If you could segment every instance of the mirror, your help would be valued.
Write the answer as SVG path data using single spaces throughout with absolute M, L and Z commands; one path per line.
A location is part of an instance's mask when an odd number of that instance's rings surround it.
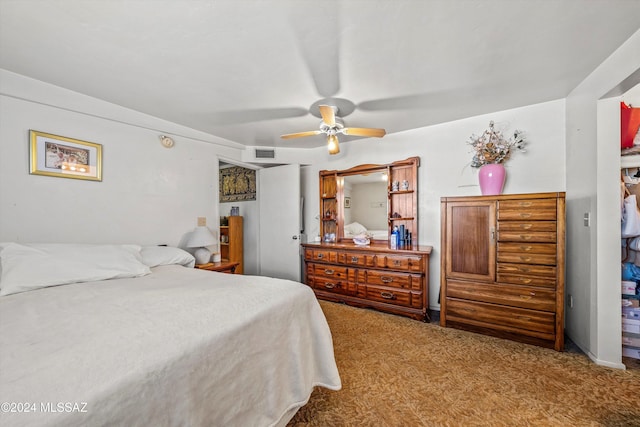
M 395 229 L 404 234 L 403 242 L 410 241 L 417 245 L 418 225 L 417 199 L 418 193 L 417 169 L 419 165 L 419 156 L 386 164 L 363 164 L 344 170 L 323 170 L 319 172 L 320 196 L 320 237 L 324 243 L 342 243 L 353 242 L 353 237 L 366 232 L 373 243 L 389 242 L 390 229 Z
M 344 176 L 343 189 L 342 217 L 344 226 L 343 237 L 349 239 L 365 230 L 372 240 L 388 240 L 388 220 L 387 216 L 388 210 L 387 202 L 388 182 L 386 170 L 383 172 L 379 171 L 368 173 L 349 175 Z

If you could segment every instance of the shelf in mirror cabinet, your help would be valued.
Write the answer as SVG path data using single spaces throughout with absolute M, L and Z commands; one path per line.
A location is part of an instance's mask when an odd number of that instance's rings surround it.
M 399 190 L 397 191 L 389 191 L 389 194 L 392 195 L 410 194 L 414 192 L 414 190 Z
M 414 220 L 414 217 L 393 217 L 389 218 L 389 221 L 410 221 Z

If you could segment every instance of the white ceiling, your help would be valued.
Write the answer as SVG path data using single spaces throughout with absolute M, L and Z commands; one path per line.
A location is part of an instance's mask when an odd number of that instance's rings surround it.
M 500 110 L 563 98 L 640 27 L 640 0 L 172 0 L 0 0 L 0 68 L 40 80 L 247 145 L 308 148 L 326 144 L 323 135 L 283 141 L 278 135 L 318 129 L 320 120 L 308 111 L 325 98 L 339 98 L 346 127 L 381 127 L 392 133 Z M 342 142 L 354 137 L 340 136 Z

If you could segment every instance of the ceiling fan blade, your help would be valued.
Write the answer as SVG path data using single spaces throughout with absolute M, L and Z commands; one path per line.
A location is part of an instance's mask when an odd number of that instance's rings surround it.
M 331 106 L 325 105 L 320 105 L 319 107 L 320 113 L 322 117 L 324 123 L 330 126 L 334 126 L 336 122 L 335 121 L 335 114 L 334 110 Z
M 314 11 L 311 15 L 306 7 L 288 7 L 289 21 L 294 32 L 298 49 L 320 96 L 324 98 L 334 96 L 340 89 L 339 65 L 340 55 L 340 38 L 343 28 L 340 24 L 340 9 L 330 1 L 314 7 Z
M 383 137 L 386 133 L 385 129 L 371 128 L 356 128 L 350 127 L 352 128 L 344 128 L 342 131 L 343 134 L 348 135 L 362 136 L 375 137 Z
M 312 136 L 317 135 L 323 133 L 319 130 L 315 130 L 317 131 L 309 131 L 296 133 L 281 135 L 282 140 L 283 139 L 289 139 L 303 137 Z

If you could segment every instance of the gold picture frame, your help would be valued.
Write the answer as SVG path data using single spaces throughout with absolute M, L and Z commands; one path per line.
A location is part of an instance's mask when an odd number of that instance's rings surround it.
M 102 145 L 38 131 L 30 130 L 30 174 L 66 178 L 96 181 L 102 181 Z

